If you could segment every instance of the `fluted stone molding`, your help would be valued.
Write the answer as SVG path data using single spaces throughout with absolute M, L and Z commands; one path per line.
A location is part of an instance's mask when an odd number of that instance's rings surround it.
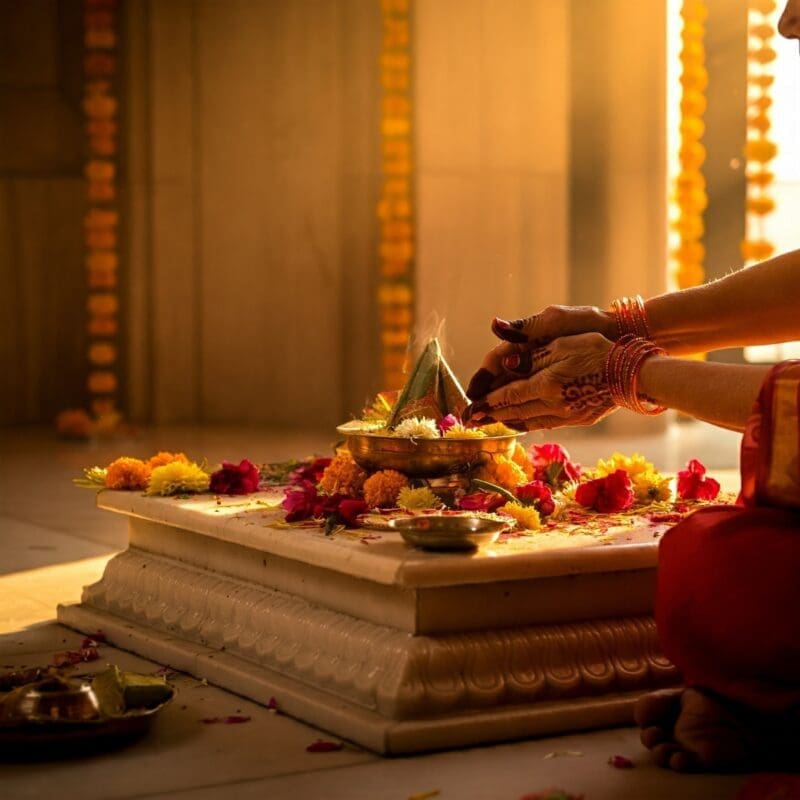
M 660 654 L 652 617 L 635 617 L 419 637 L 315 605 L 297 596 L 204 570 L 132 547 L 110 561 L 101 581 L 84 589 L 83 605 L 147 628 L 227 653 L 394 720 L 408 720 L 464 711 L 641 690 L 677 680 L 676 669 Z

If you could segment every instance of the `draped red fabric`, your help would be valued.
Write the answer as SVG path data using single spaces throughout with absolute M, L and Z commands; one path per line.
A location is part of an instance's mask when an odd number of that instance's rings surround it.
M 697 511 L 665 534 L 660 545 L 656 607 L 656 620 L 663 653 L 680 669 L 687 684 L 710 690 L 763 712 L 781 713 L 800 706 L 800 440 L 800 361 L 787 361 L 775 366 L 766 378 L 743 437 L 741 456 L 742 491 L 737 506 L 712 506 Z

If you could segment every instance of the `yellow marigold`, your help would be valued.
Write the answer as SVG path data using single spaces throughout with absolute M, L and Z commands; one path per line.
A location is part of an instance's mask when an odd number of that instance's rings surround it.
M 121 457 L 112 462 L 107 468 L 105 480 L 105 488 L 123 490 L 138 490 L 145 489 L 151 476 L 151 469 L 143 460 L 127 457 Z
M 375 473 L 365 480 L 363 487 L 364 498 L 370 508 L 390 507 L 395 506 L 401 489 L 408 487 L 409 482 L 406 476 L 395 470 L 387 469 Z
M 604 477 L 620 469 L 625 470 L 628 474 L 632 481 L 639 475 L 643 473 L 652 472 L 656 471 L 654 465 L 639 454 L 635 453 L 631 456 L 626 456 L 618 452 L 614 452 L 608 460 L 599 459 L 595 471 L 594 477 Z
M 498 455 L 491 458 L 479 468 L 474 477 L 512 491 L 518 486 L 527 482 L 525 473 L 521 467 L 509 458 Z
M 359 495 L 367 477 L 367 473 L 357 465 L 349 453 L 338 453 L 323 473 L 318 487 L 329 494 L 340 493 L 355 497 Z
M 479 426 L 479 429 L 482 430 L 487 437 L 505 436 L 518 434 L 519 432 L 508 427 L 501 422 L 495 422 L 487 425 Z
M 484 431 L 478 428 L 467 428 L 461 425 L 455 425 L 443 434 L 444 438 L 453 439 L 472 439 L 485 438 L 486 434 Z
M 535 472 L 534 467 L 529 457 L 527 450 L 520 442 L 516 441 L 511 456 L 512 460 L 522 469 L 528 481 L 532 480 Z
M 400 490 L 397 500 L 397 505 L 401 508 L 407 510 L 420 510 L 441 507 L 441 502 L 433 492 L 428 487 L 414 488 L 407 486 Z
M 653 502 L 669 500 L 672 493 L 670 486 L 670 479 L 655 471 L 647 471 L 638 475 L 632 479 L 633 489 L 637 503 L 648 504 Z
M 146 494 L 151 495 L 169 495 L 187 493 L 200 493 L 209 490 L 209 476 L 200 466 L 193 462 L 173 461 L 152 470 L 150 481 Z
M 174 453 L 166 451 L 160 451 L 150 458 L 147 463 L 150 468 L 153 469 L 177 461 L 184 463 L 189 463 L 188 457 L 182 452 Z
M 510 516 L 516 520 L 518 526 L 525 530 L 539 530 L 541 523 L 541 519 L 538 511 L 530 506 L 524 506 L 515 502 L 509 502 L 499 508 L 497 512 Z

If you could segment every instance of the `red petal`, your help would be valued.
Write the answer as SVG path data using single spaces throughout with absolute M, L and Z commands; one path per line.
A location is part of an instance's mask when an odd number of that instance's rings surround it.
M 624 756 L 620 755 L 615 755 L 608 758 L 608 763 L 616 768 L 625 769 L 631 768 L 634 766 L 632 761 L 628 758 Z
M 318 739 L 318 740 L 305 748 L 307 752 L 329 752 L 342 750 L 343 746 L 342 743 L 335 742 Z

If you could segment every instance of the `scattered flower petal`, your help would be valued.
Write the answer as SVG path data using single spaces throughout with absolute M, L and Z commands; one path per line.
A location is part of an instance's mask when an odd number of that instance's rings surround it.
M 608 764 L 616 768 L 623 769 L 628 769 L 633 767 L 634 765 L 630 758 L 620 755 L 616 755 L 609 757 Z
M 339 742 L 328 741 L 319 739 L 317 741 L 307 746 L 306 751 L 314 753 L 323 752 L 329 752 L 338 751 L 343 749 L 343 744 Z
M 409 796 L 408 800 L 427 800 L 430 798 L 439 796 L 442 792 L 438 789 L 430 790 L 414 794 Z
M 66 666 L 74 665 L 83 662 L 89 662 L 99 659 L 98 650 L 94 647 L 91 646 L 87 647 L 82 647 L 78 650 L 74 651 L 65 651 L 55 654 L 53 661 L 53 666 L 60 668 Z
M 230 715 L 225 717 L 216 717 L 204 718 L 200 721 L 205 724 L 241 724 L 251 721 L 251 716 Z

